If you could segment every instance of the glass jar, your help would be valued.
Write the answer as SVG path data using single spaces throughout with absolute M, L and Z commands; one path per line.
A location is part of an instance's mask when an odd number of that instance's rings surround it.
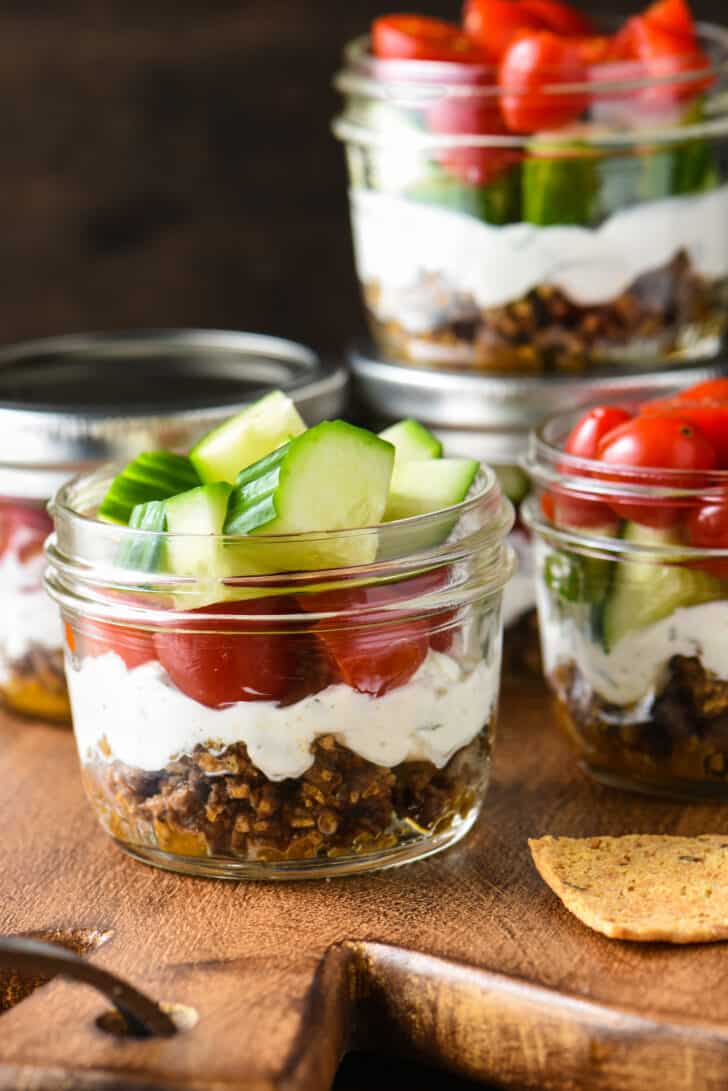
M 717 356 L 728 324 L 728 34 L 716 26 L 702 25 L 700 41 L 709 61 L 689 78 L 666 67 L 658 75 L 633 62 L 592 66 L 586 85 L 551 85 L 547 93 L 574 119 L 556 130 L 513 135 L 505 126 L 501 109 L 504 99 L 490 67 L 449 62 L 381 60 L 371 56 L 367 37 L 351 43 L 336 82 L 345 102 L 333 130 L 346 146 L 356 267 L 372 334 L 381 354 L 403 364 L 522 374 L 579 371 L 601 365 L 647 368 Z
M 512 553 L 504 543 L 513 515 L 491 471 L 484 471 L 480 489 L 456 508 L 374 528 L 320 535 L 214 539 L 192 535 L 156 535 L 98 522 L 93 514 L 111 476 L 107 473 L 79 479 L 59 492 L 52 506 L 57 532 L 48 545 L 48 588 L 61 607 L 67 634 L 66 667 L 79 754 L 89 799 L 104 829 L 133 857 L 191 875 L 230 878 L 298 878 L 348 874 L 419 859 L 460 839 L 476 819 L 487 787 L 499 684 L 501 648 L 501 592 L 513 569 Z M 149 571 L 146 560 L 159 547 L 179 558 L 202 548 L 227 559 L 226 566 L 270 575 L 194 578 Z M 374 563 L 276 575 L 281 566 L 292 569 L 310 544 L 332 563 L 360 542 L 377 555 Z
M 473 458 L 487 462 L 498 475 L 501 488 L 516 510 L 517 518 L 509 539 L 518 559 L 516 572 L 505 588 L 503 599 L 504 641 L 504 681 L 522 682 L 525 675 L 541 676 L 541 667 L 532 554 L 529 531 L 520 516 L 520 506 L 530 490 L 530 481 L 521 464 L 527 452 L 529 431 L 565 405 L 584 406 L 598 402 L 641 401 L 673 390 L 676 374 L 668 370 L 642 374 L 613 372 L 596 376 L 501 376 L 485 374 L 463 374 L 437 369 L 414 371 L 378 358 L 368 345 L 355 344 L 349 352 L 355 403 L 364 411 L 367 422 L 380 421 L 382 426 L 400 418 L 417 417 L 441 439 L 446 454 Z M 719 373 L 715 367 L 698 366 L 680 370 L 685 385 L 710 379 Z
M 270 386 L 284 387 L 312 423 L 341 409 L 345 388 L 344 370 L 326 368 L 309 349 L 280 339 L 225 331 L 184 330 L 100 335 L 76 335 L 25 343 L 0 350 L 0 701 L 20 714 L 58 722 L 71 719 L 63 667 L 63 633 L 58 611 L 43 589 L 43 542 L 53 528 L 45 506 L 58 487 L 82 469 L 115 457 L 128 459 L 143 450 L 166 446 L 184 446 Z
M 587 772 L 607 784 L 673 797 L 728 799 L 728 549 L 698 548 L 689 544 L 690 519 L 705 505 L 726 506 L 728 471 L 630 470 L 564 454 L 563 445 L 578 413 L 554 418 L 532 437 L 527 465 L 536 487 L 523 515 L 533 534 L 537 594 L 544 672 L 557 700 L 559 720 Z

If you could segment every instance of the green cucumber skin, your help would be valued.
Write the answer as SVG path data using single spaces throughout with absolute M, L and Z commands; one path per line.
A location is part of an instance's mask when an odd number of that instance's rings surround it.
M 432 166 L 428 174 L 420 181 L 408 187 L 403 195 L 414 201 L 430 205 L 435 205 L 468 215 L 485 223 L 497 226 L 518 223 L 521 219 L 521 190 L 520 167 L 515 164 L 488 185 L 473 185 L 465 183 L 447 173 L 445 169 Z
M 188 458 L 167 451 L 144 452 L 129 463 L 113 480 L 98 509 L 98 517 L 104 521 L 127 525 L 134 508 L 148 502 L 163 500 L 201 484 L 198 475 Z
M 165 502 L 156 500 L 135 506 L 130 515 L 128 525 L 130 529 L 156 533 L 152 539 L 147 536 L 135 536 L 129 541 L 123 543 L 119 555 L 119 563 L 124 567 L 132 570 L 150 572 L 159 570 L 163 567 L 164 547 L 164 534 L 166 530 L 166 509 Z
M 274 494 L 280 483 L 281 468 L 291 448 L 291 441 L 240 473 L 231 497 L 224 529 L 225 533 L 231 535 L 244 535 L 268 524 L 276 518 L 278 513 L 275 505 Z

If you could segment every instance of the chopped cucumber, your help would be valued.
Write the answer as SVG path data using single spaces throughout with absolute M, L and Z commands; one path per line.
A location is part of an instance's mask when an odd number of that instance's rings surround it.
M 501 490 L 510 502 L 516 506 L 524 500 L 530 489 L 530 481 L 528 475 L 517 465 L 504 465 L 494 467 Z
M 406 419 L 398 422 L 379 433 L 379 437 L 395 446 L 395 469 L 408 462 L 431 459 L 439 459 L 442 455 L 442 443 L 425 426 L 413 419 Z
M 392 476 L 392 483 L 384 517 L 385 522 L 433 512 L 458 504 L 466 497 L 480 469 L 480 465 L 477 460 L 462 458 L 442 458 L 409 462 L 396 468 Z
M 165 501 L 167 530 L 170 536 L 166 540 L 166 567 L 178 576 L 194 576 L 199 577 L 224 575 L 220 565 L 222 547 L 218 536 L 222 534 L 232 487 L 224 481 L 200 486 Z
M 626 523 L 622 536 L 625 541 L 644 546 L 677 546 L 674 562 L 663 564 L 649 560 L 621 561 L 616 564 L 610 593 L 604 603 L 602 622 L 602 639 L 606 651 L 610 651 L 629 632 L 636 631 L 665 618 L 678 608 L 696 605 L 724 597 L 720 581 L 706 572 L 686 566 L 679 558 L 680 537 L 672 530 L 648 528 L 635 523 Z
M 395 452 L 391 444 L 369 432 L 342 421 L 330 421 L 317 425 L 241 473 L 232 494 L 225 529 L 225 534 L 255 534 L 276 535 L 327 532 L 376 526 L 381 520 L 386 506 Z M 304 570 L 370 563 L 377 554 L 377 533 L 355 535 L 277 544 L 267 543 L 257 559 L 270 571 Z
M 544 562 L 544 579 L 551 592 L 565 603 L 587 603 L 598 605 L 606 599 L 612 580 L 614 562 L 602 556 L 579 551 L 561 550 L 547 555 Z M 619 524 L 616 520 L 601 526 L 576 528 L 581 536 L 608 539 L 618 537 Z
M 273 391 L 212 430 L 197 443 L 190 453 L 190 459 L 203 483 L 227 482 L 233 485 L 240 471 L 253 464 L 294 437 L 305 431 L 306 426 L 290 398 L 280 391 Z
M 138 571 L 154 571 L 160 569 L 164 542 L 163 533 L 166 529 L 166 517 L 165 502 L 156 500 L 135 506 L 129 518 L 129 528 L 147 532 L 155 532 L 154 536 L 147 534 L 135 536 L 123 544 L 119 559 L 121 566 Z
M 98 509 L 98 517 L 104 521 L 127 525 L 133 509 L 150 501 L 163 500 L 200 484 L 196 470 L 187 457 L 164 451 L 142 453 L 128 464 L 113 480 Z
M 599 177 L 598 160 L 592 151 L 583 145 L 561 146 L 550 149 L 546 145 L 538 147 L 537 153 L 528 157 L 523 164 L 523 221 L 540 226 L 563 225 L 575 225 L 590 226 L 598 217 Z
M 514 165 L 485 186 L 463 182 L 443 169 L 432 166 L 426 175 L 410 186 L 406 192 L 407 197 L 421 203 L 438 205 L 471 216 L 491 225 L 498 226 L 519 222 L 521 218 L 521 191 L 520 168 Z

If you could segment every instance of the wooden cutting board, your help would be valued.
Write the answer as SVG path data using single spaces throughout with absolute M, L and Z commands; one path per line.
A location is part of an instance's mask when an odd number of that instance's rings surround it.
M 685 947 L 622 944 L 590 932 L 565 911 L 532 869 L 525 839 L 544 833 L 584 835 L 629 832 L 727 832 L 728 807 L 666 804 L 595 786 L 580 775 L 552 723 L 549 701 L 539 684 L 505 695 L 492 787 L 480 822 L 461 845 L 437 858 L 369 878 L 279 885 L 234 884 L 178 878 L 127 859 L 98 829 L 82 795 L 72 738 L 67 731 L 5 719 L 0 722 L 0 823 L 3 830 L 1 932 L 30 933 L 62 940 L 158 999 L 195 1010 L 197 1024 L 168 1039 L 116 1037 L 96 1025 L 107 1003 L 90 988 L 59 980 L 43 985 L 0 1015 L 0 1088 L 123 1088 L 221 1091 L 228 1088 L 327 1091 L 341 1055 L 351 1046 L 407 1052 L 467 1075 L 516 1087 L 691 1091 L 714 1090 L 728 1084 L 728 945 Z

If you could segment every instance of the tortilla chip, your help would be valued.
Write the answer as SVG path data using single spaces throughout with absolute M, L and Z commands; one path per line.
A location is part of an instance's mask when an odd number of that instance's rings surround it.
M 619 837 L 568 838 L 548 836 L 528 842 L 535 865 L 541 876 L 568 909 L 583 923 L 611 938 L 638 941 L 659 941 L 682 944 L 728 939 L 728 835 L 704 835 L 696 837 L 630 835 Z

